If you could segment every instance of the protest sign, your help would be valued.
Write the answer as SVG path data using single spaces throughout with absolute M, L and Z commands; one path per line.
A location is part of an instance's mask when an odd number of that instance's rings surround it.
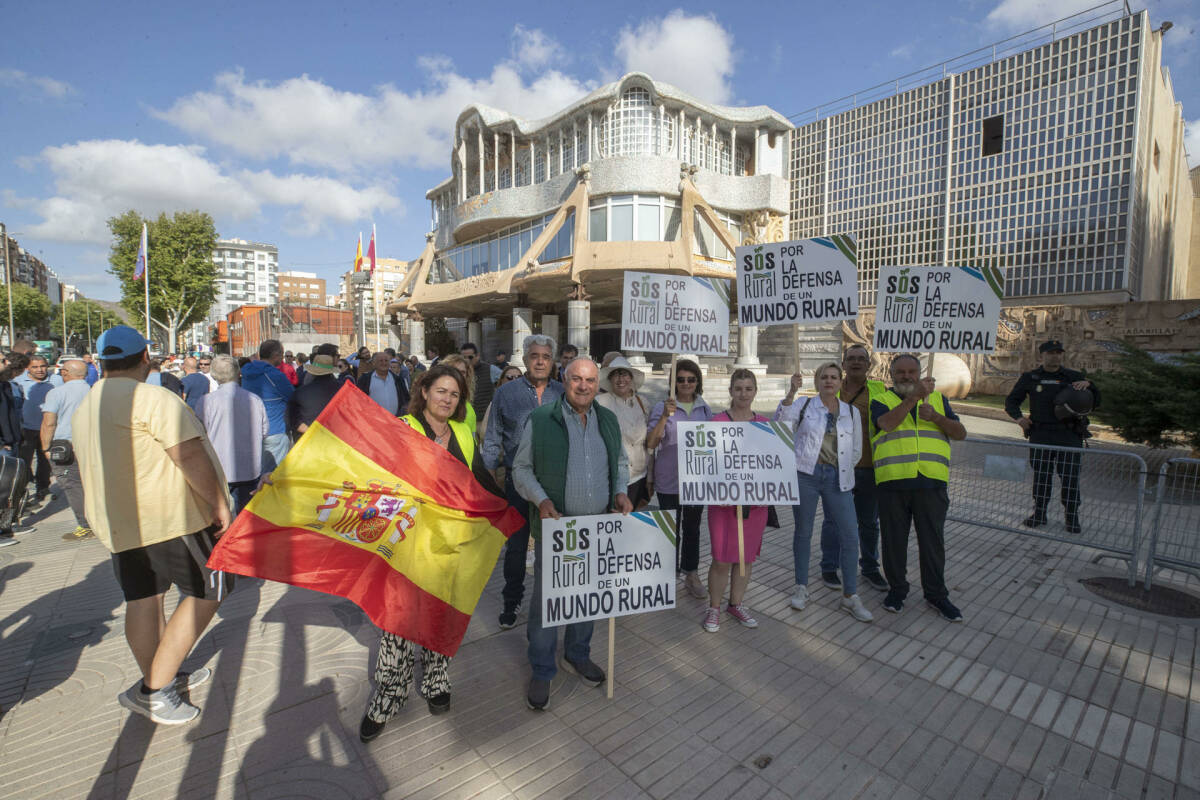
M 678 422 L 677 426 L 678 442 L 679 502 L 690 505 L 746 505 L 797 504 L 799 499 L 794 450 L 794 426 L 774 422 Z
M 628 514 L 607 514 L 543 520 L 541 547 L 542 626 L 548 627 L 675 608 L 675 515 L 653 510 Z
M 627 271 L 624 276 L 621 349 L 653 352 L 682 353 L 722 357 L 729 355 L 729 286 L 727 280 L 664 274 Z
M 830 322 L 856 319 L 858 311 L 857 253 L 854 239 L 846 234 L 827 237 L 737 247 L 735 261 L 738 271 L 738 320 L 740 325 L 770 326 L 811 322 Z
M 989 353 L 995 350 L 997 329 L 1003 296 L 1003 271 L 996 267 L 913 267 L 885 266 L 880 268 L 873 346 L 875 350 L 885 352 L 906 352 Z

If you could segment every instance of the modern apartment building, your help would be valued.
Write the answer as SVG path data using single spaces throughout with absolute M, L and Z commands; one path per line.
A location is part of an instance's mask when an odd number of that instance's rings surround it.
M 1183 118 L 1161 57 L 1165 26 L 1152 30 L 1147 12 L 1129 14 L 1121 3 L 1099 20 L 1088 12 L 804 114 L 795 132 L 790 157 L 792 239 L 849 232 L 858 238 L 861 304 L 873 306 L 879 266 L 895 264 L 999 265 L 1006 270 L 1006 304 L 1094 303 L 1186 297 L 1191 197 L 1183 139 Z
M 217 299 L 209 313 L 210 322 L 225 318 L 233 309 L 246 304 L 274 307 L 279 300 L 278 277 L 278 251 L 275 245 L 235 238 L 218 241 L 212 260 L 219 266 L 218 289 Z
M 278 274 L 278 296 L 281 303 L 320 305 L 324 304 L 326 299 L 326 279 L 316 277 L 316 273 L 295 271 L 285 271 Z
M 343 273 L 341 285 L 341 294 L 344 309 L 353 312 L 354 331 L 366 334 L 366 345 L 374 350 L 389 346 L 397 347 L 401 344 L 389 330 L 389 314 L 386 309 L 398 295 L 397 291 L 404 281 L 411 262 L 386 258 L 377 258 L 374 273 L 368 270 Z

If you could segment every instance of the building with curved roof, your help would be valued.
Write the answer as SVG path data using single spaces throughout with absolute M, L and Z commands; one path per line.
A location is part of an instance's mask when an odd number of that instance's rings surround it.
M 782 240 L 790 201 L 786 174 L 791 122 L 768 106 L 730 107 L 707 104 L 642 73 L 629 73 L 548 118 L 528 121 L 478 103 L 469 106 L 458 116 L 450 159 L 451 177 L 429 190 L 432 232 L 388 310 L 416 321 L 428 316 L 468 318 L 468 338 L 480 342 L 491 329 L 503 348 L 510 330 L 514 352 L 532 327 L 559 338 L 561 314 L 568 314 L 567 339 L 585 352 L 617 348 L 623 272 L 628 269 L 731 278 L 733 249 L 746 241 Z M 410 351 L 423 351 L 421 325 L 410 325 Z M 757 364 L 748 340 L 741 354 Z

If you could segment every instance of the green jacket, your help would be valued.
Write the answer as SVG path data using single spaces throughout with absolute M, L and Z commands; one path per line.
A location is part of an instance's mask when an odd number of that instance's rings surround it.
M 569 438 L 562 412 L 566 402 L 565 398 L 560 401 L 539 406 L 530 415 L 533 469 L 536 479 L 560 513 L 565 510 L 565 489 L 567 465 L 569 461 Z M 624 493 L 628 487 L 617 485 L 622 441 L 618 419 L 612 412 L 598 404 L 593 403 L 601 437 L 605 443 L 608 464 L 610 505 L 614 502 L 617 494 Z M 530 503 L 530 531 L 535 540 L 541 538 L 541 522 L 539 508 Z

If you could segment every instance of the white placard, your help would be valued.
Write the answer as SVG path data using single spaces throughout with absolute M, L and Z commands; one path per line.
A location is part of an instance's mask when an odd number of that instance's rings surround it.
M 654 273 L 627 271 L 624 276 L 621 349 L 647 352 L 680 353 L 723 357 L 729 355 L 729 286 L 726 280 Z
M 1004 279 L 1002 270 L 996 267 L 915 267 L 885 266 L 880 268 L 873 347 L 878 352 L 899 352 L 992 353 L 995 348 L 998 322 L 1002 303 Z
M 607 514 L 543 520 L 540 543 L 542 564 L 542 626 L 548 627 L 675 608 L 675 551 L 676 519 L 673 512 L 647 511 L 628 514 Z
M 834 236 L 740 247 L 736 249 L 738 317 L 740 325 L 768 326 L 813 322 L 830 322 L 856 319 L 858 312 L 857 253 L 855 240 L 846 234 Z
M 777 422 L 710 422 L 677 422 L 678 445 L 677 449 L 680 503 L 690 505 L 766 505 L 799 503 L 796 463 L 794 452 L 794 426 Z

